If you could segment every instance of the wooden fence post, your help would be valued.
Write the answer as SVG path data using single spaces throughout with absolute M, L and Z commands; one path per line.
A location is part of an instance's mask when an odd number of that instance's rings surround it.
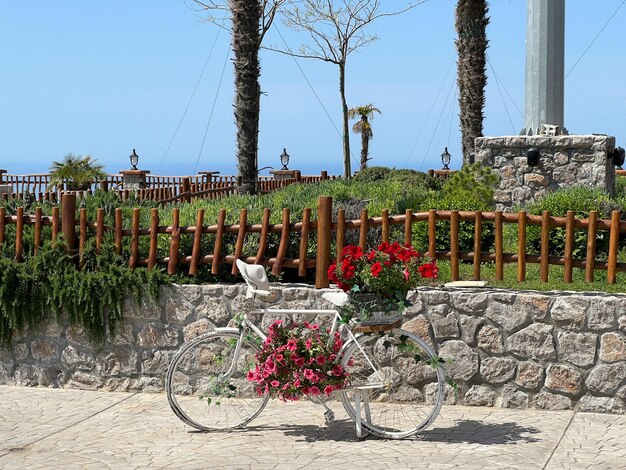
M 182 194 L 189 193 L 190 191 L 190 179 L 187 177 L 183 178 L 182 179 L 182 185 L 181 192 Z M 184 201 L 188 202 L 192 201 L 190 196 L 185 196 Z
M 316 288 L 325 288 L 329 287 L 328 269 L 330 265 L 331 253 L 332 206 L 332 197 L 322 196 L 318 200 L 317 240 L 316 265 Z
M 62 220 L 61 220 L 63 236 L 70 252 L 73 253 L 76 248 L 76 236 L 75 232 L 76 220 L 76 194 L 64 192 L 61 197 Z
M 616 281 L 616 271 L 619 246 L 620 224 L 620 215 L 619 211 L 612 211 L 609 242 L 609 247 L 607 269 L 607 282 L 613 285 Z

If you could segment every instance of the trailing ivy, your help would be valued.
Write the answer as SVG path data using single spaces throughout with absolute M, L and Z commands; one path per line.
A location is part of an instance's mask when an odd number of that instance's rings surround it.
M 122 317 L 122 309 L 125 297 L 130 294 L 135 302 L 139 302 L 145 288 L 152 298 L 158 299 L 159 287 L 163 282 L 168 282 L 169 278 L 159 270 L 148 271 L 144 269 L 130 270 L 124 260 L 116 255 L 113 246 L 103 246 L 102 255 L 96 255 L 94 245 L 86 245 L 83 258 L 84 266 L 82 270 L 77 269 L 76 259 L 67 253 L 63 243 L 46 243 L 35 256 L 28 257 L 24 262 L 18 263 L 8 258 L 0 257 L 0 343 L 4 346 L 9 346 L 14 334 L 23 332 L 26 328 L 36 330 L 52 320 L 58 321 L 65 314 L 71 325 L 83 327 L 91 339 L 96 342 L 103 342 L 106 329 L 113 336 Z

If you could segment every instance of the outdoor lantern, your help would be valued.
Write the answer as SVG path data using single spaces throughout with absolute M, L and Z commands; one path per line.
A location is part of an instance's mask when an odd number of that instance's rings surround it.
M 289 162 L 290 158 L 289 154 L 286 151 L 286 147 L 285 149 L 284 147 L 283 152 L 280 156 L 280 160 L 282 165 L 283 165 L 282 170 L 288 170 L 288 168 L 287 166 Z
M 132 170 L 138 170 L 137 166 L 139 157 L 136 153 L 135 149 L 133 149 L 133 153 L 129 157 L 132 168 Z
M 540 152 L 538 148 L 529 148 L 526 153 L 527 161 L 527 165 L 530 166 L 536 166 L 539 164 L 539 160 Z
M 446 146 L 445 149 L 441 156 L 442 161 L 443 165 L 443 170 L 449 170 L 449 165 L 451 158 L 451 156 Z

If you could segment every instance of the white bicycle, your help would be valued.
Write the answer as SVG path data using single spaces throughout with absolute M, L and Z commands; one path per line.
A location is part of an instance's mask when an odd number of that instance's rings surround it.
M 261 413 L 269 398 L 268 392 L 258 396 L 252 383 L 247 380 L 248 371 L 255 368 L 255 358 L 267 335 L 251 322 L 248 315 L 265 313 L 318 315 L 327 314 L 333 317 L 330 336 L 337 330 L 346 340 L 336 360 L 349 374 L 349 385 L 337 392 L 348 415 L 355 421 L 357 437 L 362 437 L 365 431 L 384 438 L 398 439 L 412 436 L 422 431 L 435 421 L 443 402 L 446 377 L 441 360 L 429 345 L 412 333 L 397 327 L 352 327 L 343 320 L 338 310 L 305 310 L 255 308 L 241 314 L 239 328 L 218 328 L 183 345 L 172 360 L 167 373 L 166 386 L 169 404 L 176 415 L 187 424 L 202 431 L 224 431 L 243 427 Z M 257 294 L 269 295 L 269 284 L 264 268 L 237 260 L 237 265 L 248 287 L 247 297 L 254 299 Z M 323 293 L 323 298 L 340 308 L 348 302 L 348 296 L 341 292 Z M 334 414 L 326 401 L 315 397 L 326 410 L 325 415 L 327 423 L 334 419 Z

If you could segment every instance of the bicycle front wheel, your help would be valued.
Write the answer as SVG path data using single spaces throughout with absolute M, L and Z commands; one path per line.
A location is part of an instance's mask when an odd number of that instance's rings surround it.
M 234 429 L 245 425 L 257 416 L 265 406 L 269 397 L 266 393 L 259 395 L 247 378 L 247 372 L 255 367 L 255 354 L 260 350 L 255 340 L 258 336 L 251 334 L 241 335 L 236 328 L 207 333 L 182 346 L 173 359 L 169 367 L 166 378 L 167 397 L 172 410 L 185 423 L 199 430 L 209 431 Z
M 384 438 L 399 439 L 411 436 L 426 428 L 436 419 L 443 402 L 445 382 L 445 373 L 434 351 L 423 340 L 409 332 L 399 329 L 389 331 L 362 335 L 346 344 L 340 363 L 350 375 L 351 385 L 340 394 L 343 405 L 350 417 L 355 421 L 358 408 L 363 427 L 371 433 Z

